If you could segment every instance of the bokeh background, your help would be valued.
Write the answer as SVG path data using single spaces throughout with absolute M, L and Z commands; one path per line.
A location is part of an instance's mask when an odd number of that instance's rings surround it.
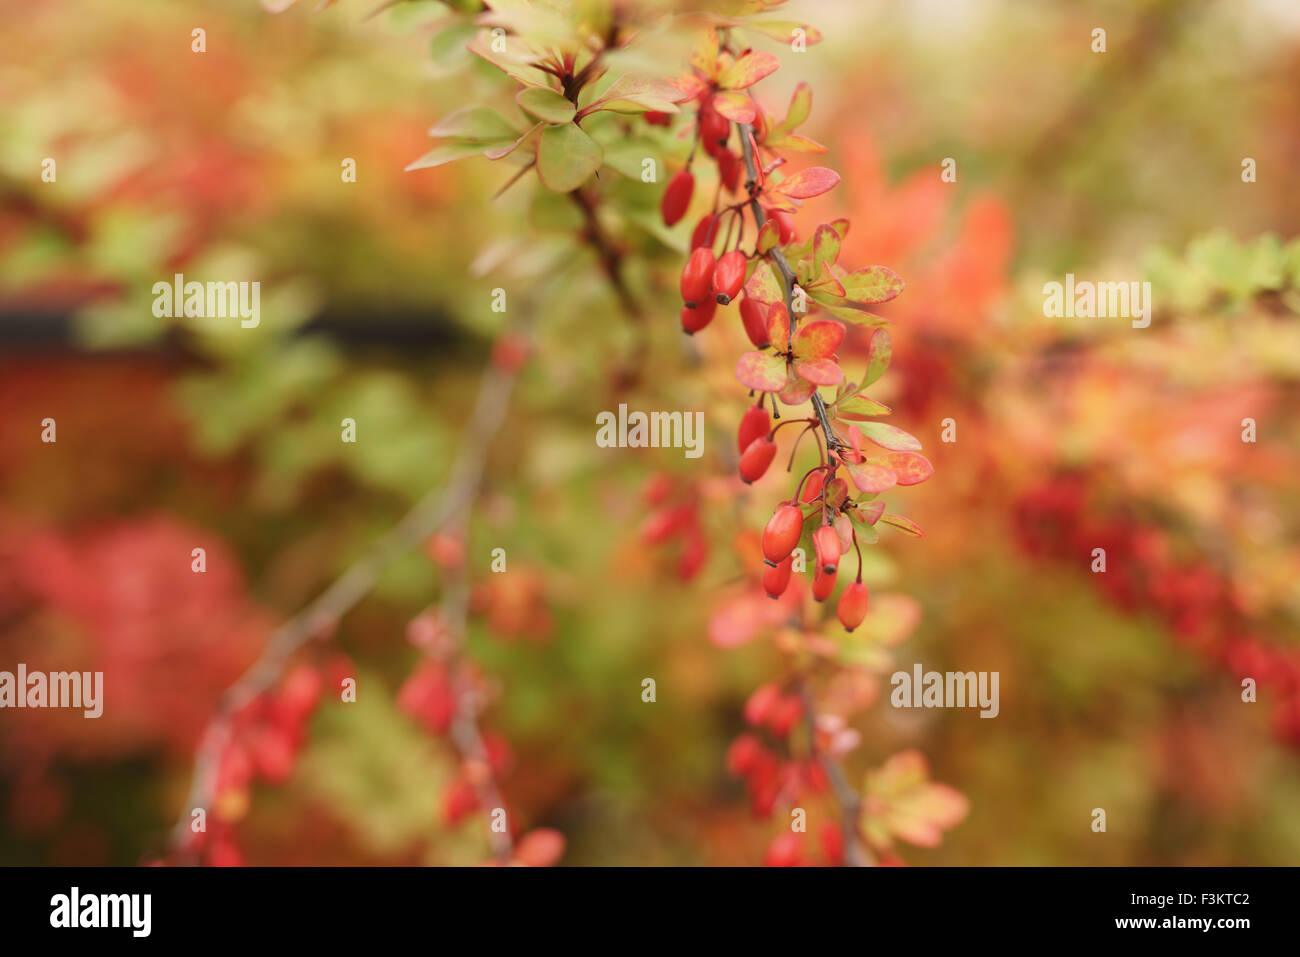
M 158 858 L 184 799 L 198 736 L 220 693 L 257 655 L 273 626 L 309 601 L 446 473 L 501 316 L 489 308 L 494 287 L 535 315 L 538 339 L 471 516 L 468 566 L 476 581 L 467 652 L 496 691 L 484 721 L 511 749 L 502 785 L 521 821 L 562 831 L 568 864 L 756 863 L 783 819 L 758 816 L 723 762 L 748 693 L 779 666 L 768 635 L 719 648 L 719 619 L 740 575 L 735 537 L 760 527 L 782 477 L 745 489 L 734 480 L 734 429 L 746 399 L 729 370 L 744 338 L 730 310 L 688 345 L 677 327 L 675 269 L 686 239 L 654 226 L 659 187 L 609 182 L 646 322 L 626 323 L 593 258 L 572 240 L 575 212 L 527 184 L 491 200 L 510 172 L 483 159 L 407 173 L 435 121 L 467 102 L 502 100 L 503 86 L 440 23 L 439 3 L 404 4 L 366 21 L 364 2 L 271 14 L 252 0 L 3 0 L 0 34 L 0 667 L 105 670 L 108 701 L 98 722 L 55 711 L 0 711 L 0 863 L 133 863 Z M 791 5 L 827 39 L 783 63 L 759 94 L 779 106 L 799 80 L 815 89 L 808 134 L 827 144 L 843 184 L 799 213 L 801 230 L 843 214 L 854 220 L 842 260 L 892 266 L 909 286 L 889 308 L 896 360 L 876 393 L 923 442 L 938 471 L 904 503 L 928 534 L 870 548 L 866 576 L 905 622 L 875 668 L 1000 671 L 1000 715 L 890 709 L 886 678 L 866 676 L 851 777 L 913 747 L 971 806 L 940 847 L 900 851 L 914 864 L 1294 864 L 1300 861 L 1300 251 L 1300 6 L 1289 2 L 844 2 Z M 407 640 L 408 623 L 439 597 L 439 566 L 419 551 L 396 562 L 371 595 L 295 664 L 360 682 L 355 705 L 324 698 L 277 784 L 258 783 L 232 818 L 241 859 L 254 863 L 470 863 L 483 857 L 482 835 L 444 814 L 456 757 L 397 704 L 420 655 Z M 176 273 L 262 281 L 262 322 L 255 334 L 153 318 L 151 285 Z M 705 411 L 705 456 L 596 447 L 594 416 L 619 405 Z M 1153 282 L 1154 323 L 1044 318 L 1042 283 L 1078 278 Z M 647 483 L 664 475 L 692 490 L 708 546 L 702 568 L 684 577 L 676 549 L 643 543 Z M 341 418 L 358 420 L 358 444 L 339 442 Z M 493 547 L 507 549 L 509 573 L 488 572 Z M 202 545 L 210 571 L 190 573 L 190 549 Z M 1257 703 L 1240 700 L 1244 675 L 1260 682 Z M 1090 572 L 1092 548 L 1107 548 L 1108 572 Z M 658 702 L 641 702 L 642 677 L 657 678 Z M 1090 830 L 1092 808 L 1107 809 L 1107 833 Z M 57 420 L 57 444 L 41 443 L 43 418 Z M 340 181 L 342 158 L 356 159 L 357 183 Z M 1093 28 L 1107 30 L 1107 53 L 1090 51 Z M 43 158 L 57 159 L 57 182 L 41 182 Z M 943 158 L 957 160 L 957 183 L 940 180 Z M 190 52 L 193 28 L 206 29 L 206 53 Z M 1257 182 L 1242 182 L 1243 158 L 1257 161 Z

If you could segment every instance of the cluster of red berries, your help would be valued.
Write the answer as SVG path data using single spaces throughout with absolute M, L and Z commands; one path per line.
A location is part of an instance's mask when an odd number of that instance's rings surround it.
M 1013 511 L 1015 539 L 1030 556 L 1089 561 L 1094 548 L 1106 549 L 1107 571 L 1091 576 L 1095 585 L 1117 606 L 1127 612 L 1153 611 L 1163 619 L 1178 641 L 1196 650 L 1212 665 L 1240 678 L 1253 677 L 1261 688 L 1272 688 L 1282 699 L 1273 716 L 1275 734 L 1288 745 L 1300 748 L 1300 655 L 1256 637 L 1231 583 L 1204 561 L 1180 561 L 1171 554 L 1170 542 L 1162 530 L 1133 521 L 1097 520 L 1089 507 L 1089 485 L 1086 475 L 1073 473 L 1053 477 L 1020 495 Z
M 436 737 L 448 737 L 462 708 L 477 709 L 489 691 L 477 669 L 468 661 L 452 659 L 456 651 L 456 638 L 435 612 L 428 611 L 409 622 L 407 640 L 427 656 L 408 677 L 398 693 L 397 707 Z M 472 754 L 456 749 L 459 762 L 456 775 L 443 787 L 440 803 L 441 818 L 447 826 L 455 826 L 476 812 L 488 813 L 495 809 L 483 806 L 487 788 L 508 774 L 513 763 L 513 753 L 505 736 L 492 731 L 478 731 L 481 753 Z M 516 815 L 507 812 L 505 826 L 512 839 L 510 860 L 494 859 L 488 863 L 551 866 L 562 856 L 565 844 L 562 833 L 543 827 L 519 836 L 515 823 Z M 455 560 L 455 551 L 444 542 L 430 541 L 429 554 Z M 458 536 L 442 536 L 457 540 Z
M 744 209 L 749 200 L 748 194 L 742 195 L 738 202 L 718 208 L 723 193 L 735 195 L 741 186 L 742 160 L 728 146 L 734 125 L 710 105 L 710 92 L 706 87 L 696 96 L 700 103 L 696 124 L 697 144 L 717 163 L 719 190 L 714 209 L 698 219 L 692 233 L 691 252 L 680 277 L 680 290 L 683 301 L 681 324 L 684 331 L 693 334 L 705 328 L 713 319 L 718 305 L 727 305 L 737 298 L 745 282 L 750 257 L 738 248 L 744 229 Z M 671 226 L 680 221 L 689 207 L 694 194 L 695 178 L 689 166 L 673 175 L 662 197 L 661 213 L 664 224 Z M 766 326 L 758 303 L 745 299 L 739 308 L 745 327 L 756 347 L 767 345 Z M 765 214 L 778 226 L 780 243 L 788 243 L 795 238 L 793 219 L 786 212 L 768 209 Z M 728 228 L 724 236 L 720 228 L 725 222 Z M 720 239 L 722 251 L 715 254 Z M 740 231 L 732 230 L 739 223 Z
M 230 734 L 218 762 L 216 791 L 212 809 L 208 809 L 206 830 L 192 835 L 192 846 L 210 866 L 240 866 L 245 862 L 235 839 L 235 825 L 247 814 L 251 801 L 251 786 L 258 781 L 278 786 L 288 780 L 305 741 L 307 725 L 321 698 L 324 682 L 321 671 L 311 665 L 300 664 L 290 670 L 277 688 L 255 698 L 233 716 Z
M 680 580 L 689 581 L 699 573 L 709 556 L 709 544 L 703 527 L 701 503 L 696 483 L 678 479 L 666 474 L 660 474 L 651 478 L 643 491 L 643 501 L 652 509 L 641 525 L 639 537 L 648 546 L 665 547 L 676 545 L 676 572 Z
M 829 786 L 824 770 L 816 760 L 810 757 L 801 759 L 783 757 L 778 750 L 765 744 L 761 732 L 766 731 L 776 742 L 785 742 L 804 715 L 803 703 L 796 693 L 785 694 L 776 684 L 764 684 L 752 693 L 744 708 L 744 717 L 751 729 L 735 738 L 727 753 L 726 764 L 729 772 L 744 779 L 754 815 L 768 818 L 779 803 L 797 800 L 803 793 L 824 794 Z

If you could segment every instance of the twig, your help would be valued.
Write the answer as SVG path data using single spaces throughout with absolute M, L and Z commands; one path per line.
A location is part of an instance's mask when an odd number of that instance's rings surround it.
M 846 865 L 856 867 L 874 866 L 874 861 L 870 853 L 861 840 L 858 821 L 861 805 L 861 798 L 848 782 L 842 766 L 837 760 L 817 747 L 813 697 L 802 675 L 798 681 L 798 692 L 803 703 L 810 753 L 821 765 L 826 773 L 841 810 L 841 828 L 844 839 L 844 855 Z
M 605 233 L 599 221 L 595 205 L 584 189 L 578 188 L 568 194 L 583 214 L 585 223 L 583 236 L 595 251 L 610 284 L 627 316 L 634 321 L 641 322 L 644 318 L 644 312 L 628 286 L 623 274 L 623 252 Z

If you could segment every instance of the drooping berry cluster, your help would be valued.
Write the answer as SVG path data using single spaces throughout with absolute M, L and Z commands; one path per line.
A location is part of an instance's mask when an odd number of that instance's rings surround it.
M 881 377 L 890 362 L 891 344 L 883 319 L 868 310 L 900 294 L 903 280 L 883 265 L 847 271 L 836 262 L 850 223 L 842 218 L 819 225 L 800 241 L 793 214 L 809 199 L 830 191 L 840 180 L 832 169 L 815 166 L 784 175 L 791 154 L 826 152 L 822 144 L 795 132 L 811 112 L 811 91 L 805 83 L 797 87 L 783 119 L 768 113 L 752 95 L 752 87 L 779 66 L 774 55 L 732 46 L 730 29 L 708 29 L 691 58 L 691 72 L 675 81 L 694 106 L 694 142 L 685 167 L 669 181 L 660 206 L 664 223 L 671 227 L 686 217 L 697 197 L 694 164 L 701 149 L 717 168 L 712 201 L 695 222 L 680 279 L 682 329 L 692 335 L 708 327 L 720 308 L 738 301 L 738 318 L 753 349 L 739 357 L 734 376 L 758 398 L 742 415 L 737 432 L 738 473 L 747 485 L 763 479 L 778 454 L 778 432 L 788 426 L 800 427 L 789 458 L 791 467 L 801 439 L 812 432 L 819 457 L 770 516 L 762 535 L 762 589 L 773 600 L 786 595 L 796 570 L 812 555 L 812 596 L 821 603 L 834 594 L 842 556 L 857 552 L 856 576 L 840 591 L 836 615 L 847 632 L 858 628 L 868 615 L 869 592 L 862 580 L 862 544 L 876 543 L 881 524 L 918 536 L 922 531 L 905 516 L 889 513 L 879 496 L 894 487 L 923 483 L 934 471 L 915 436 L 877 420 L 892 410 L 861 391 Z M 780 760 L 751 733 L 737 739 L 728 760 L 733 770 L 747 779 L 757 808 L 769 808 L 779 794 L 816 793 L 825 777 L 817 760 Z M 765 684 L 745 709 L 751 725 L 765 727 L 776 738 L 789 738 L 806 708 L 799 694 Z M 838 354 L 846 342 L 865 357 L 867 371 L 859 382 L 847 381 Z M 798 848 L 776 846 L 770 854 L 789 862 Z M 836 716 L 808 714 L 808 733 L 815 736 L 819 720 Z M 788 408 L 811 404 L 809 415 L 790 416 Z M 850 336 L 848 325 L 865 327 L 861 335 Z

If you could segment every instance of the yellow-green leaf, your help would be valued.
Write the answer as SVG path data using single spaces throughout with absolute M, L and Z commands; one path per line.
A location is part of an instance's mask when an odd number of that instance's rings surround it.
M 601 147 L 579 127 L 570 123 L 556 126 L 548 126 L 541 134 L 538 149 L 538 173 L 543 185 L 555 192 L 570 192 L 583 184 L 600 165 L 603 154 Z
M 539 119 L 551 124 L 563 124 L 571 121 L 576 111 L 576 106 L 557 91 L 543 87 L 525 87 L 516 94 L 516 102 L 521 109 Z

